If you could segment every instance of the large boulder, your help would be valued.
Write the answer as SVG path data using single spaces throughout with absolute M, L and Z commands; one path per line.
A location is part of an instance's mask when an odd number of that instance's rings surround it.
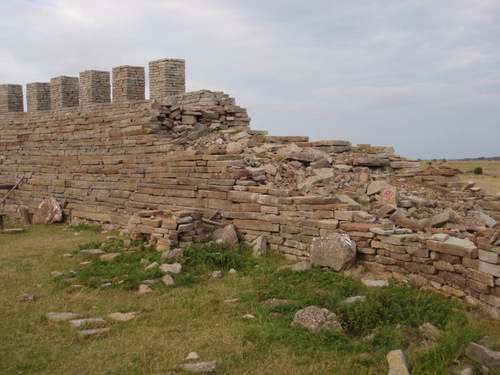
M 314 331 L 327 330 L 333 330 L 338 332 L 342 332 L 342 328 L 340 323 L 338 322 L 336 314 L 330 310 L 325 308 L 321 308 L 316 306 L 309 306 L 305 308 L 300 310 L 295 314 L 292 326 L 298 325 L 303 326 Z
M 34 215 L 33 220 L 34 223 L 52 224 L 53 223 L 62 221 L 63 217 L 63 212 L 61 207 L 57 201 L 53 196 L 42 201 Z
M 350 238 L 348 234 L 342 233 L 334 233 L 324 237 L 317 237 L 313 239 L 311 250 L 311 263 L 322 266 L 326 266 L 331 268 L 338 272 L 348 268 L 354 261 L 356 257 L 356 243 Z

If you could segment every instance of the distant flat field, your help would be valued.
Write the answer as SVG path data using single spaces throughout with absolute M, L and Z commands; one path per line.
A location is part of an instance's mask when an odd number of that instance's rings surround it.
M 459 160 L 448 160 L 445 162 L 440 161 L 432 162 L 432 166 L 437 167 L 440 165 L 446 165 L 458 169 L 460 172 L 458 176 L 463 181 L 475 181 L 477 186 L 479 186 L 486 190 L 488 194 L 493 194 L 500 193 L 500 161 L 476 160 L 463 161 Z M 476 167 L 481 167 L 483 171 L 483 174 L 474 174 L 473 172 Z M 428 166 L 428 161 L 423 161 L 421 164 L 424 168 Z

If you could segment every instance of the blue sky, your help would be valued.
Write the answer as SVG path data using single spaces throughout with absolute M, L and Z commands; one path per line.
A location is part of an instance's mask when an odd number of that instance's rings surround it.
M 108 70 L 121 65 L 147 65 L 149 61 L 166 57 L 187 59 L 187 90 L 206 89 L 225 92 L 236 98 L 238 104 L 249 109 L 252 129 L 266 130 L 275 135 L 308 135 L 312 140 L 339 139 L 382 146 L 394 146 L 399 155 L 416 158 L 456 158 L 500 155 L 500 2 L 496 0 L 374 0 L 368 1 L 298 0 L 105 0 L 3 0 L 0 15 L 0 83 L 23 84 L 42 81 L 61 75 L 78 76 L 79 72 L 91 69 Z

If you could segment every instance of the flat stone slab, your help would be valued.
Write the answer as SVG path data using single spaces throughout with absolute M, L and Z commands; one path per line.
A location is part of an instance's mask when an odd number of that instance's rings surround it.
M 389 285 L 388 281 L 384 280 L 373 280 L 363 279 L 361 280 L 364 285 L 370 288 L 380 288 L 389 286 Z
M 102 317 L 98 317 L 96 318 L 88 318 L 82 319 L 70 320 L 69 323 L 71 327 L 76 329 L 87 326 L 100 327 L 104 326 L 106 325 L 106 321 Z
M 136 312 L 120 313 L 122 312 L 116 312 L 108 315 L 109 318 L 115 321 L 122 322 L 127 322 L 136 318 Z
M 215 370 L 217 365 L 217 361 L 212 361 L 208 362 L 203 362 L 188 364 L 181 364 L 180 367 L 184 370 L 188 372 L 201 373 L 213 373 Z
M 471 342 L 467 347 L 465 352 L 466 356 L 482 365 L 487 367 L 495 373 L 498 373 L 495 371 L 500 371 L 500 352 L 492 350 L 488 348 L 478 344 Z
M 90 337 L 100 335 L 106 333 L 111 329 L 109 328 L 96 328 L 98 329 L 94 329 L 78 331 L 78 337 L 84 338 L 86 337 Z
M 71 319 L 76 318 L 77 314 L 70 312 L 50 312 L 46 314 L 46 318 L 49 320 L 57 322 L 70 320 Z
M 11 228 L 7 229 L 4 229 L 3 232 L 6 233 L 12 233 L 10 234 L 24 232 L 25 229 L 23 228 Z

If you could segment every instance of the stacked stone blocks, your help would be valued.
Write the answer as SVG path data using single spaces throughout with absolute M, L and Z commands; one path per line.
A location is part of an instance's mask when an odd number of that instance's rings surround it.
M 167 96 L 184 93 L 186 89 L 185 78 L 185 60 L 175 59 L 164 59 L 160 60 L 149 62 L 150 95 L 150 98 L 158 100 Z
M 23 112 L 23 96 L 22 85 L 6 84 L 2 84 L 0 87 L 0 112 Z
M 120 102 L 136 100 L 145 100 L 145 71 L 144 67 L 132 66 L 120 66 L 113 69 L 112 73 L 113 77 L 113 102 Z
M 36 82 L 27 84 L 27 107 L 29 112 L 37 111 L 50 110 L 51 106 L 50 93 L 50 83 L 46 82 Z
M 70 107 L 74 107 L 79 105 L 79 81 L 78 77 L 59 76 L 51 79 L 50 82 L 50 91 L 51 109 L 58 109 Z
M 95 103 L 109 103 L 111 100 L 111 94 L 110 73 L 105 71 L 89 70 L 80 73 L 80 98 L 82 106 Z

